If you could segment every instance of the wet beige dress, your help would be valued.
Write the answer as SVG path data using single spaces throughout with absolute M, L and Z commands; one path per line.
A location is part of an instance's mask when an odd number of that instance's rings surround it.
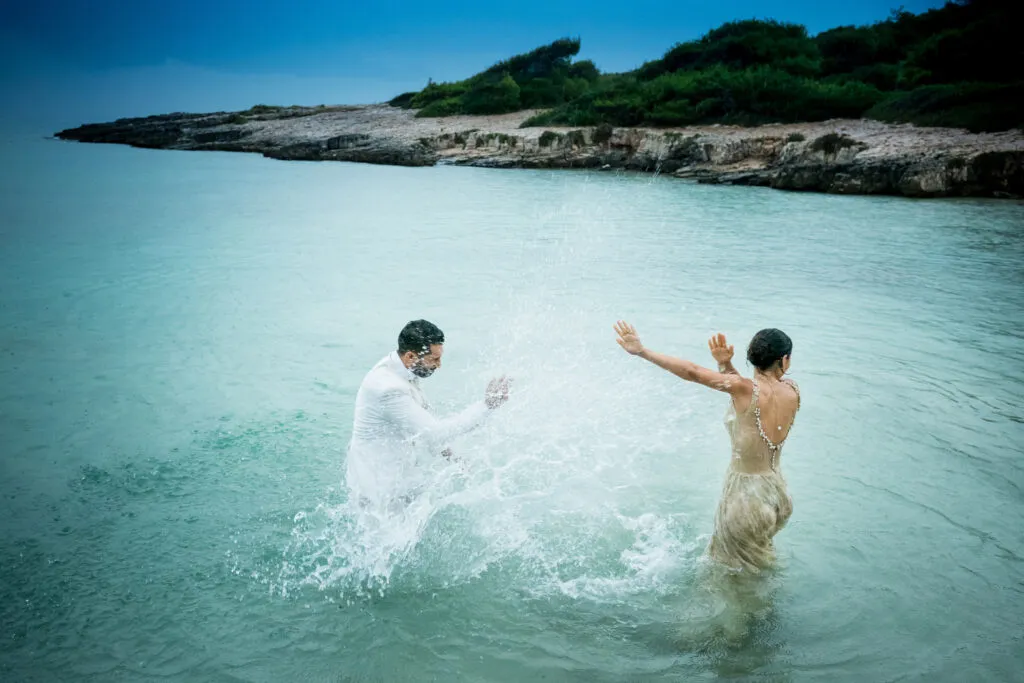
M 758 383 L 754 379 L 751 405 L 741 414 L 737 414 L 732 402 L 724 420 L 732 442 L 732 456 L 715 517 L 714 533 L 707 551 L 711 559 L 734 569 L 758 571 L 773 565 L 775 557 L 773 538 L 784 526 L 792 513 L 792 501 L 779 468 L 779 461 L 784 440 L 774 444 L 765 434 L 760 419 Z M 799 402 L 799 389 L 793 381 L 785 380 L 796 390 Z

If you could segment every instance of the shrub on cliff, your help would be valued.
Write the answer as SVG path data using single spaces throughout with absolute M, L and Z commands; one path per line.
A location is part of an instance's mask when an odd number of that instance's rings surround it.
M 1006 83 L 1019 80 L 1019 65 L 1024 62 L 1024 42 L 1019 40 L 1019 27 L 1024 20 L 1024 4 L 1005 0 L 958 0 L 917 15 L 895 10 L 887 20 L 863 27 L 843 26 L 823 32 L 814 38 L 822 57 L 822 76 L 845 75 L 870 82 L 883 89 L 911 89 L 920 85 L 977 81 Z
M 811 76 L 817 74 L 820 68 L 820 56 L 817 45 L 808 35 L 805 27 L 776 21 L 746 20 L 729 22 L 707 33 L 699 40 L 678 44 L 668 51 L 661 59 L 645 63 L 636 74 L 642 80 L 650 80 L 662 75 L 683 70 L 698 70 L 721 66 L 737 70 L 764 65 L 796 75 Z
M 452 83 L 435 83 L 431 80 L 424 89 L 413 96 L 410 100 L 410 107 L 417 109 L 421 109 L 433 103 L 448 99 L 459 98 L 469 90 L 469 86 L 466 82 Z
M 415 97 L 418 93 L 416 92 L 406 92 L 395 97 L 388 101 L 388 104 L 393 107 L 397 107 L 405 109 L 411 108 L 412 102 Z
M 781 70 L 762 66 L 737 71 L 718 66 L 703 70 L 677 72 L 660 76 L 646 83 L 624 81 L 606 89 L 596 89 L 572 102 L 529 120 L 523 125 L 595 125 L 603 123 L 618 126 L 650 125 L 655 126 L 677 126 L 716 122 L 755 124 L 773 121 L 792 122 L 859 115 L 884 97 L 874 86 L 858 83 L 830 84 L 796 76 Z
M 1024 81 L 1009 84 L 967 83 L 923 86 L 907 93 L 896 94 L 872 107 L 865 115 L 869 118 L 892 122 L 909 122 L 923 126 L 938 126 L 964 128 L 974 132 L 1007 130 L 1013 128 L 1024 129 Z
M 595 144 L 602 144 L 608 142 L 611 138 L 614 132 L 614 128 L 608 124 L 601 124 L 595 128 L 592 139 Z
M 463 113 L 462 102 L 459 97 L 451 97 L 444 99 L 436 100 L 425 106 L 416 113 L 416 117 L 441 117 L 457 115 Z
M 394 106 L 407 106 L 419 110 L 417 116 L 426 117 L 459 114 L 498 114 L 526 108 L 556 106 L 581 95 L 599 75 L 596 67 L 589 60 L 573 63 L 571 59 L 580 49 L 579 39 L 560 39 L 550 44 L 500 62 L 465 80 L 453 83 L 429 83 L 423 90 L 410 96 L 402 95 L 391 101 Z
M 258 104 L 253 106 L 248 110 L 241 113 L 252 115 L 273 113 L 283 108 L 277 105 L 272 105 Z
M 717 122 L 749 125 L 767 122 L 817 121 L 837 117 L 868 117 L 930 125 L 955 125 L 977 130 L 996 130 L 1020 124 L 1024 118 L 1018 71 L 1024 60 L 1024 42 L 1017 37 L 1024 3 L 1001 0 L 958 0 L 918 15 L 899 10 L 884 21 L 861 27 L 843 26 L 810 37 L 802 26 L 774 21 L 750 20 L 729 22 L 692 41 L 680 43 L 632 73 L 602 75 L 590 61 L 571 62 L 581 46 L 578 40 L 564 39 L 501 62 L 462 82 L 428 85 L 422 92 L 398 96 L 393 103 L 418 109 L 417 116 L 443 116 L 464 113 L 497 113 L 532 108 L 547 109 L 527 120 L 522 126 L 564 125 L 569 126 L 674 126 Z
M 582 60 L 570 64 L 568 68 L 568 77 L 574 79 L 581 79 L 588 82 L 594 82 L 601 76 L 600 72 L 594 63 L 590 60 Z
M 1001 17 L 996 15 L 972 23 L 962 28 L 949 29 L 931 36 L 914 46 L 905 60 L 905 65 L 917 74 L 917 84 L 932 84 L 977 81 L 1003 82 L 1020 78 L 1021 68 L 1024 63 L 1024 43 L 1020 35 L 1021 25 L 1011 25 Z
M 643 85 L 630 75 L 614 74 L 603 76 L 581 95 L 559 107 L 533 116 L 520 126 L 525 127 L 551 125 L 586 126 L 595 126 L 604 122 L 627 126 L 640 125 L 644 120 L 642 91 Z
M 521 88 L 507 72 L 501 79 L 495 82 L 481 81 L 477 83 L 466 93 L 461 98 L 461 104 L 462 112 L 466 114 L 498 114 L 519 110 Z
M 562 135 L 552 131 L 544 131 L 539 138 L 538 143 L 540 147 L 545 148 L 554 144 L 562 139 Z

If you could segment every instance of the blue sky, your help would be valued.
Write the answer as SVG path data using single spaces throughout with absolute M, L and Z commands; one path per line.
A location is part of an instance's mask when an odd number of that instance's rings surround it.
M 421 88 L 428 78 L 447 80 L 462 78 L 508 56 L 564 36 L 581 37 L 581 58 L 593 59 L 602 70 L 621 72 L 660 55 L 674 43 L 696 37 L 728 20 L 748 18 L 771 18 L 804 24 L 812 34 L 838 25 L 871 23 L 883 19 L 899 4 L 913 13 L 941 5 L 943 0 L 851 0 L 834 4 L 815 0 L 719 0 L 715 2 L 643 0 L 613 3 L 600 0 L 560 2 L 525 0 L 514 3 L 465 2 L 415 3 L 395 0 L 373 3 L 293 1 L 289 3 L 260 1 L 138 0 L 37 0 L 0 4 L 0 87 L 7 116 L 32 116 L 43 107 L 62 125 L 163 112 L 243 109 L 256 103 L 281 104 L 359 103 L 385 100 L 402 91 Z

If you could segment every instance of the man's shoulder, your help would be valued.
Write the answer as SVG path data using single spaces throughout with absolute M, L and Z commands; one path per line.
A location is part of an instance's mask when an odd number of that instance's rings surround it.
M 388 365 L 386 359 L 373 367 L 365 376 L 361 386 L 361 389 L 375 393 L 387 393 L 393 391 L 410 391 L 410 383 L 405 379 L 396 374 Z

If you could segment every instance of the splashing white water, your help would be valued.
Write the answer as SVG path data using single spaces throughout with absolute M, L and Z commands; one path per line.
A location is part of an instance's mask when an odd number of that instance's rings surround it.
M 515 376 L 515 397 L 482 428 L 454 443 L 461 460 L 453 465 L 440 459 L 422 496 L 370 511 L 349 501 L 339 504 L 322 503 L 312 511 L 298 514 L 277 589 L 285 593 L 297 586 L 311 586 L 347 597 L 368 592 L 382 593 L 397 577 L 415 575 L 420 582 L 430 575 L 441 584 L 466 581 L 501 563 L 515 565 L 526 590 L 610 600 L 638 591 L 657 591 L 692 566 L 703 547 L 685 509 L 672 499 L 683 494 L 687 439 L 680 438 L 678 423 L 693 411 L 654 373 L 644 372 L 605 335 L 604 348 L 586 340 L 598 314 L 563 317 L 556 328 L 523 311 L 511 319 L 512 333 L 498 355 Z M 466 375 L 486 378 L 487 363 L 482 359 Z M 522 330 L 535 330 L 538 337 L 531 337 Z
M 499 566 L 518 575 L 514 583 L 526 592 L 552 592 L 609 601 L 636 591 L 658 591 L 692 568 L 705 543 L 699 536 L 710 529 L 711 509 L 687 504 L 688 492 L 708 486 L 708 462 L 715 462 L 710 487 L 716 488 L 722 461 L 708 453 L 716 435 L 723 450 L 726 444 L 716 408 L 707 395 L 680 391 L 679 381 L 621 352 L 610 329 L 625 303 L 593 298 L 580 276 L 591 272 L 590 263 L 616 253 L 616 244 L 587 238 L 587 216 L 569 216 L 570 228 L 554 226 L 555 256 L 548 262 L 533 262 L 524 251 L 523 283 L 502 312 L 481 317 L 479 326 L 491 332 L 491 340 L 475 340 L 483 351 L 474 359 L 462 359 L 463 395 L 473 395 L 493 375 L 509 373 L 514 379 L 512 400 L 479 429 L 454 443 L 460 462 L 454 465 L 438 459 L 431 483 L 419 497 L 371 513 L 349 502 L 323 505 L 298 516 L 277 588 L 284 592 L 305 584 L 348 597 L 401 583 L 445 585 L 469 580 Z

